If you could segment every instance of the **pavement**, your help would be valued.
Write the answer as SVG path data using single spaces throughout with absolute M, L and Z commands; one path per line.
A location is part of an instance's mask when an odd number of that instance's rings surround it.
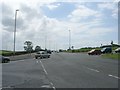
M 2 88 L 13 88 L 11 89 L 18 88 L 51 88 L 54 90 L 57 88 L 118 88 L 118 81 L 120 78 L 119 76 L 118 78 L 118 60 L 106 59 L 99 56 L 90 56 L 85 53 L 53 53 L 50 58 L 40 59 L 34 59 L 34 57 L 30 57 L 29 59 L 22 59 L 17 61 L 12 61 L 9 63 L 2 64 Z

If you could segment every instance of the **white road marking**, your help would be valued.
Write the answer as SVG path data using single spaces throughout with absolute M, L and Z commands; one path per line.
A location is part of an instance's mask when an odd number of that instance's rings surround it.
M 41 59 L 40 62 L 45 73 L 45 74 L 49 75 L 48 74 L 42 62 L 41 63 Z
M 15 63 L 19 61 L 17 61 L 11 61 L 8 63 Z
M 46 76 L 48 76 L 48 74 L 41 60 L 39 61 L 41 63 L 42 67 L 46 75 Z M 48 79 L 49 80 L 49 82 L 54 90 L 56 90 L 56 88 L 54 87 L 53 83 Z M 47 77 L 47 78 L 49 78 Z
M 95 70 L 97 69 L 88 68 L 89 70 L 97 72 L 101 72 L 97 70 Z
M 19 60 L 22 61 L 26 61 L 24 60 Z
M 10 63 L 15 63 L 24 61 L 26 60 L 18 60 L 14 61 L 10 61 Z
M 35 62 L 38 63 L 38 60 Z
M 40 87 L 46 88 L 50 88 L 50 86 L 48 85 L 44 85 Z
M 108 76 L 113 77 L 117 79 L 120 79 L 119 77 L 109 74 Z

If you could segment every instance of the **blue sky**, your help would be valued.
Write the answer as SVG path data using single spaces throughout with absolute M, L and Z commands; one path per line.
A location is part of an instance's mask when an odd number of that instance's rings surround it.
M 7 36 L 8 34 L 10 38 L 3 41 L 3 48 L 6 49 L 6 48 L 11 50 L 12 49 L 13 41 L 13 30 L 14 24 L 11 22 L 14 22 L 14 10 L 19 7 L 20 11 L 18 12 L 17 21 L 17 34 L 16 38 L 17 38 L 16 44 L 16 49 L 19 50 L 23 50 L 24 41 L 29 40 L 33 42 L 34 46 L 39 45 L 43 48 L 45 48 L 45 37 L 47 37 L 46 40 L 46 46 L 50 49 L 67 49 L 69 46 L 68 38 L 69 30 L 71 31 L 71 45 L 72 45 L 76 48 L 91 46 L 91 47 L 109 44 L 112 39 L 114 43 L 118 43 L 118 21 L 117 2 L 58 2 L 54 1 L 50 2 L 40 2 L 39 0 L 31 1 L 29 3 L 25 0 L 19 0 L 12 2 L 14 1 L 9 0 L 9 5 L 6 0 L 3 0 L 5 1 L 1 4 L 4 11 L 2 13 L 2 20 L 4 23 L 2 24 L 3 28 L 2 33 L 3 38 Z M 9 6 L 9 13 L 6 8 L 5 10 L 6 6 L 8 8 Z M 11 44 L 11 47 L 8 45 Z
M 70 13 L 76 9 L 76 4 L 75 3 L 67 2 L 58 2 L 56 3 L 52 3 L 52 5 L 55 5 L 60 4 L 57 8 L 53 9 L 52 10 L 47 7 L 48 6 L 43 6 L 42 9 L 45 15 L 50 18 L 54 18 L 62 20 L 63 18 L 63 21 L 66 17 L 68 20 L 68 17 L 67 17 Z M 109 10 L 105 9 L 100 11 L 100 8 L 98 8 L 98 4 L 103 4 L 103 2 L 87 2 L 83 4 L 85 6 L 93 10 L 99 11 L 103 14 L 105 15 L 102 17 L 103 21 L 105 24 L 103 24 L 103 26 L 108 27 L 115 27 L 113 26 L 117 27 L 117 24 L 116 19 L 111 16 L 112 14 L 112 10 Z M 89 21 L 94 18 L 96 17 L 92 16 L 89 16 L 85 21 Z M 117 2 L 115 7 L 116 9 L 117 7 Z M 82 21 L 83 23 L 84 21 L 84 20 Z
M 50 10 L 47 6 L 43 6 L 42 8 L 45 15 L 51 18 L 61 19 L 62 18 L 66 18 L 70 13 L 71 12 L 75 9 L 75 5 L 71 3 L 67 2 L 56 2 L 58 3 L 54 3 L 51 5 L 55 5 L 59 4 L 59 7 L 55 8 L 56 9 Z

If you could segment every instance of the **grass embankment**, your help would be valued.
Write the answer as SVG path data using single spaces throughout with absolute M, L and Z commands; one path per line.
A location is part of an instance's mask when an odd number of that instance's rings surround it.
M 87 47 L 89 48 L 83 48 L 77 49 L 66 51 L 67 52 L 74 53 L 78 53 L 83 52 L 81 53 L 86 52 L 87 52 L 93 49 L 101 50 L 102 49 L 98 47 L 92 48 Z M 104 54 L 100 55 L 104 58 L 108 58 L 115 59 L 117 60 L 120 59 L 120 52 L 119 54 L 117 53 L 112 53 L 114 54 L 111 53 L 109 54 Z M 112 47 L 113 52 L 117 47 Z
M 0 50 L 0 55 L 7 56 L 12 56 L 13 55 L 13 51 Z M 18 51 L 14 53 L 16 54 L 14 55 L 18 55 L 27 54 L 29 53 L 25 51 Z M 32 53 L 35 51 L 31 52 Z
M 10 56 L 14 54 L 13 53 L 12 51 L 1 50 L 0 53 L 0 55 L 6 56 Z
M 93 49 L 101 50 L 100 49 L 99 47 L 92 48 L 88 47 L 89 48 L 83 48 L 71 50 L 66 51 L 68 52 L 77 53 L 83 52 L 87 52 Z
M 109 58 L 119 60 L 120 58 L 120 53 L 118 54 L 119 53 L 116 53 L 112 54 L 103 54 L 102 57 L 107 58 Z

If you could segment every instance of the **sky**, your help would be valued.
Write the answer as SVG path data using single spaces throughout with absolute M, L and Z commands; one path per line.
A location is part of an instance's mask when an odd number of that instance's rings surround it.
M 14 29 L 15 17 L 15 13 L 16 9 L 20 9 L 17 13 L 16 36 L 16 50 L 24 50 L 24 42 L 26 41 L 30 41 L 33 43 L 34 49 L 37 45 L 44 49 L 45 47 L 48 49 L 56 50 L 61 49 L 68 49 L 69 47 L 69 32 L 71 36 L 71 46 L 74 46 L 75 50 L 84 47 L 99 47 L 101 44 L 104 45 L 110 44 L 111 40 L 115 43 L 118 44 L 118 0 L 104 0 L 104 2 L 100 2 L 100 0 L 89 0 L 48 0 L 44 1 L 38 0 L 3 0 L 0 4 L 1 10 L 0 19 L 2 23 L 0 25 L 1 26 L 0 33 L 1 38 L 0 39 L 1 40 L 0 49 L 7 50 L 13 50 L 13 37 Z

